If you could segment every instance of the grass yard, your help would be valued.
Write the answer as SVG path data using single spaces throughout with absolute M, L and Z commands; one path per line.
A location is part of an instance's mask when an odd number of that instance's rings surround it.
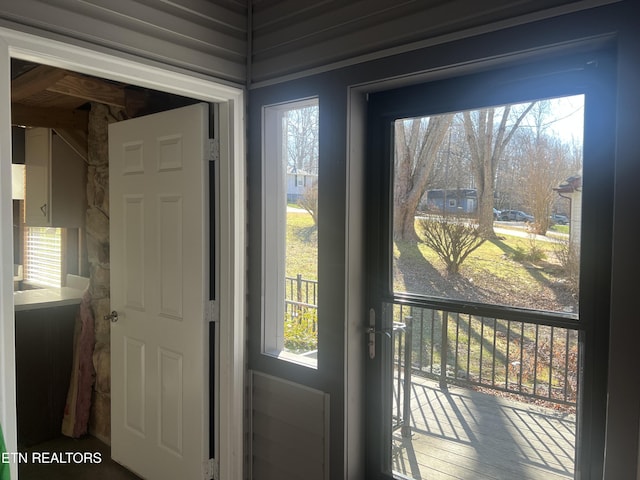
M 394 245 L 394 291 L 406 292 L 460 300 L 493 304 L 499 304 L 550 311 L 577 312 L 577 295 L 562 266 L 557 253 L 563 245 L 555 241 L 539 240 L 518 236 L 515 230 L 514 234 L 502 233 L 496 239 L 487 241 L 469 256 L 461 266 L 459 275 L 448 275 L 444 264 L 432 249 L 421 243 L 396 241 Z
M 310 214 L 306 212 L 293 211 L 287 214 L 286 255 L 286 276 L 291 277 L 301 274 L 303 279 L 310 280 L 317 280 L 317 230 Z
M 448 277 L 444 265 L 435 252 L 422 243 L 406 242 L 394 242 L 394 287 L 395 291 L 430 295 L 454 299 L 494 304 L 499 304 L 543 310 L 577 313 L 577 295 L 556 254 L 562 245 L 555 241 L 533 240 L 527 237 L 517 236 L 518 231 L 514 229 L 514 234 L 502 232 L 495 240 L 487 241 L 462 264 L 459 275 Z M 303 279 L 317 280 L 317 230 L 310 215 L 305 212 L 292 211 L 287 214 L 287 245 L 286 276 L 293 277 L 301 273 Z

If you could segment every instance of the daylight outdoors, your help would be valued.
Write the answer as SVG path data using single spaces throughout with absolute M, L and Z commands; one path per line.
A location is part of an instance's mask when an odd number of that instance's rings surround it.
M 569 313 L 578 313 L 578 257 L 580 225 L 583 97 L 576 96 L 453 114 L 396 121 L 396 150 L 394 188 L 394 290 L 460 300 Z M 317 295 L 317 137 L 318 107 L 289 110 L 286 119 L 287 202 L 286 271 L 286 348 L 296 351 L 314 350 Z
M 317 310 L 318 288 L 317 270 L 318 160 L 318 131 L 319 111 L 317 103 L 288 110 L 283 117 L 283 140 L 282 155 L 285 166 L 286 184 L 285 294 L 284 350 L 292 353 L 313 357 L 317 350 Z
M 580 95 L 395 121 L 394 129 L 393 202 L 392 222 L 393 250 L 391 270 L 394 294 L 453 301 L 465 305 L 493 305 L 578 319 L 579 261 L 582 191 L 582 148 L 584 97 Z M 393 472 L 409 478 L 431 478 L 435 470 L 460 469 L 466 454 L 457 449 L 471 446 L 466 474 L 483 476 L 484 468 L 498 472 L 506 471 L 520 478 L 573 478 L 575 444 L 575 414 L 578 392 L 578 331 L 527 322 L 388 303 L 394 326 L 393 442 L 390 447 Z M 283 124 L 287 184 L 285 317 L 284 350 L 305 355 L 317 350 L 317 175 L 317 138 L 318 106 L 289 110 Z M 453 384 L 503 402 L 523 402 L 528 406 L 522 410 L 517 403 L 485 404 L 482 416 L 468 409 L 485 401 L 465 393 L 453 394 Z M 493 452 L 484 456 L 482 469 L 475 459 L 480 444 Z M 458 459 L 451 466 L 436 457 L 439 450 Z M 454 447 L 432 442 L 436 439 L 453 441 Z M 536 424 L 533 442 L 526 431 Z M 511 432 L 502 439 L 503 448 L 497 431 Z
M 467 301 L 551 311 L 577 313 L 580 192 L 579 182 L 582 169 L 582 96 L 497 107 L 455 114 L 400 120 L 396 122 L 393 236 L 395 241 L 394 262 L 394 290 Z
M 392 288 L 395 294 L 453 302 L 458 307 L 450 311 L 392 303 L 386 305 L 394 323 L 393 441 L 390 448 L 393 471 L 409 478 L 439 478 L 432 475 L 447 473 L 441 478 L 573 478 L 575 447 L 575 416 L 578 395 L 579 349 L 577 330 L 550 326 L 549 315 L 578 319 L 580 227 L 581 223 L 583 95 L 493 107 L 428 117 L 400 119 L 395 122 Z M 460 312 L 473 311 L 475 305 L 506 307 L 504 318 Z M 535 321 L 519 321 L 518 311 L 527 311 Z

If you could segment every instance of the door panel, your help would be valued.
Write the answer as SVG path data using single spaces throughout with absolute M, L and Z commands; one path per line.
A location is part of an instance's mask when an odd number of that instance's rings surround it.
M 158 479 L 202 479 L 203 462 L 209 458 L 208 433 L 208 327 L 204 312 L 209 290 L 208 281 L 208 165 L 205 154 L 208 106 L 201 104 L 112 124 L 109 131 L 110 166 L 111 268 L 111 307 L 118 312 L 118 319 L 111 327 L 112 399 L 112 458 L 143 477 Z
M 575 71 L 559 70 L 557 61 L 445 80 L 369 95 L 368 247 L 370 319 L 367 374 L 368 478 L 519 478 L 523 479 L 578 478 L 588 470 L 593 477 L 600 477 L 606 381 L 599 365 L 606 365 L 608 274 L 611 229 L 610 212 L 613 170 L 611 162 L 611 104 L 608 53 L 593 53 L 602 70 L 586 69 L 589 59 L 563 58 Z M 500 209 L 528 212 L 515 222 L 499 217 Z M 557 227 L 551 219 L 553 214 L 567 214 L 570 224 Z

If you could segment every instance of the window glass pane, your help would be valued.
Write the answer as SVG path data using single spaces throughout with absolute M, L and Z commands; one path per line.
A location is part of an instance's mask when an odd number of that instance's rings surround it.
M 583 369 L 579 329 L 554 326 L 559 313 L 578 320 L 579 260 L 581 230 L 584 96 L 577 95 L 394 121 L 393 216 L 392 288 L 395 295 L 414 294 L 412 305 L 399 298 L 384 304 L 385 325 L 393 325 L 389 361 L 394 380 L 389 384 L 390 454 L 388 469 L 401 478 L 428 478 L 444 474 L 453 478 L 574 478 L 580 373 Z M 431 308 L 426 299 L 445 299 L 453 308 Z M 487 308 L 501 306 L 528 309 L 529 322 L 512 309 Z M 475 308 L 459 308 L 471 302 Z
M 317 245 L 318 193 L 318 129 L 319 111 L 317 98 L 288 104 L 265 108 L 264 195 L 264 248 L 265 276 L 263 288 L 265 292 L 264 327 L 264 352 L 315 367 L 317 354 L 317 328 L 318 281 L 317 277 L 318 251 Z
M 457 300 L 574 314 L 578 314 L 578 280 L 582 194 L 582 144 L 584 97 L 579 95 L 426 117 L 400 119 L 395 122 L 394 193 L 393 216 L 393 290 L 397 293 L 410 293 Z

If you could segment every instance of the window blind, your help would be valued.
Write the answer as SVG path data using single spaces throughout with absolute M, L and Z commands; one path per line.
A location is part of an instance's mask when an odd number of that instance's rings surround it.
M 62 274 L 62 228 L 37 227 L 25 227 L 24 257 L 24 280 L 38 285 L 52 287 L 60 287 Z

